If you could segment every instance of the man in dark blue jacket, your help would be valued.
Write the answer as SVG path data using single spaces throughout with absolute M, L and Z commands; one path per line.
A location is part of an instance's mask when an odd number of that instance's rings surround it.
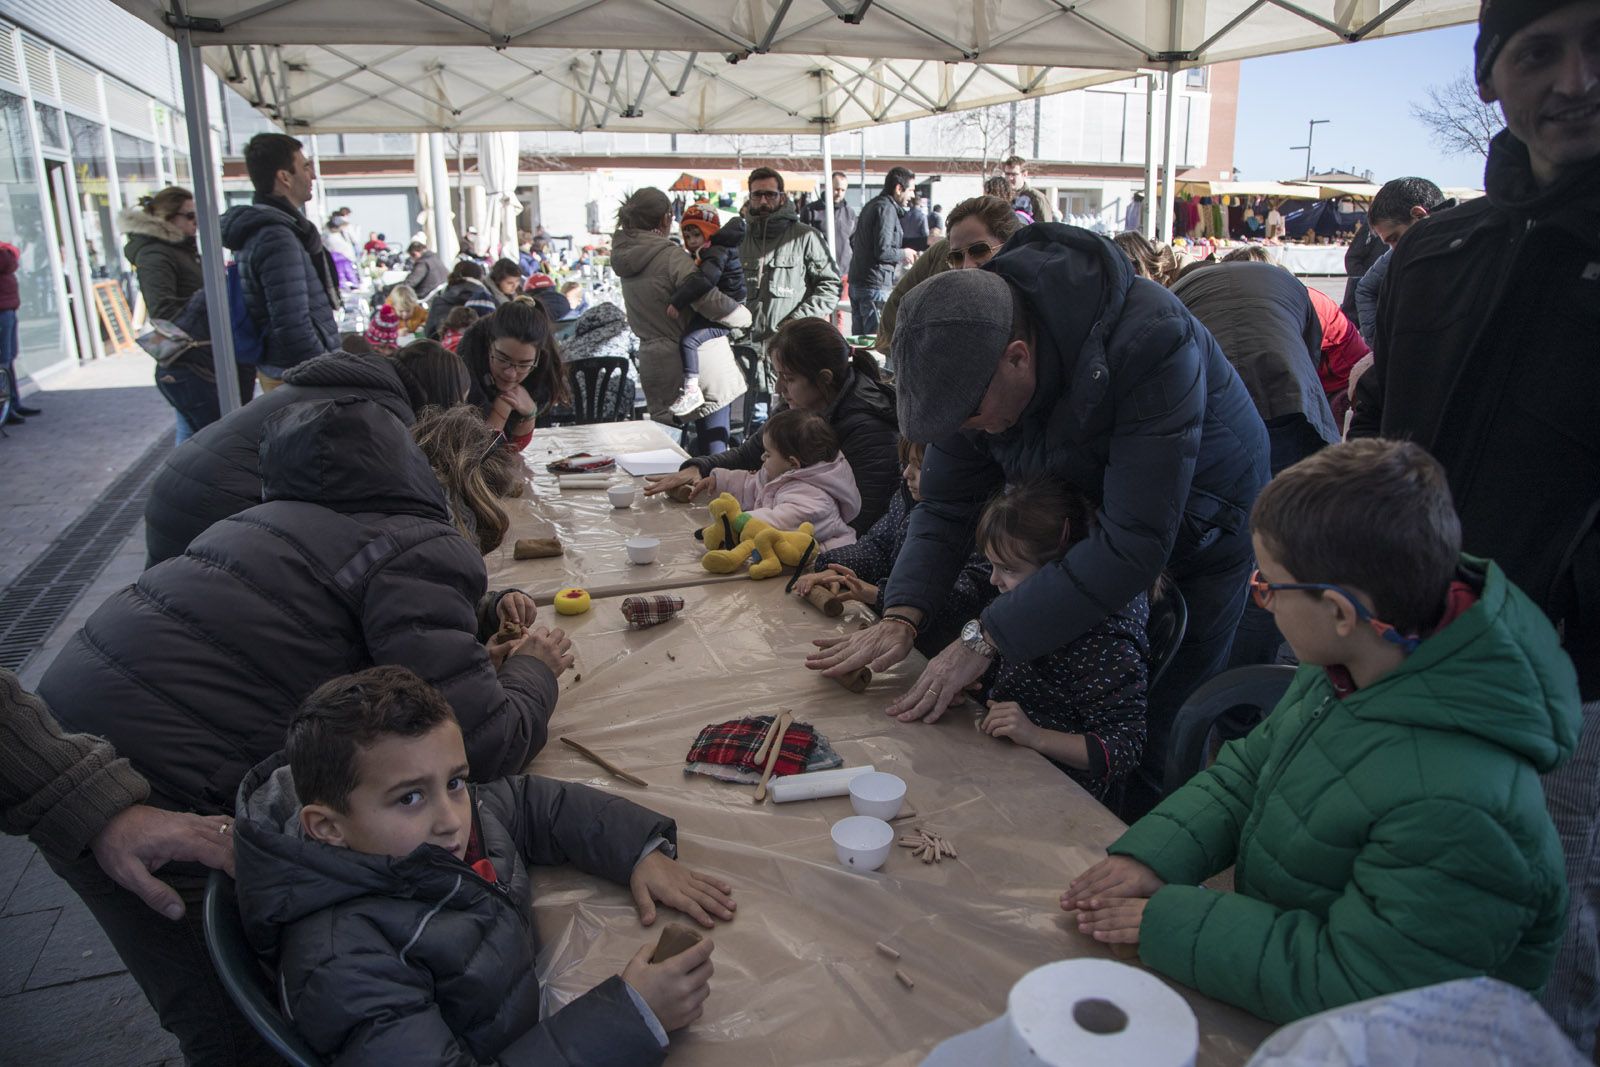
M 888 585 L 884 620 L 811 656 L 807 664 L 835 675 L 870 664 L 877 670 L 903 659 L 924 620 L 942 603 L 969 551 L 975 520 L 998 486 L 1047 476 L 1075 484 L 1099 502 L 1095 531 L 1063 556 L 996 600 L 930 663 L 912 689 L 888 710 L 902 719 L 937 719 L 1000 654 L 1019 661 L 1039 658 L 1076 639 L 1168 573 L 1188 604 L 1186 638 L 1150 698 L 1150 739 L 1137 781 L 1130 780 L 1127 810 L 1139 814 L 1158 799 L 1167 730 L 1178 707 L 1194 687 L 1223 669 L 1243 607 L 1252 560 L 1247 513 L 1269 473 L 1266 431 L 1239 377 L 1205 328 L 1163 286 L 1137 277 L 1114 244 L 1087 231 L 1059 224 L 1036 224 L 1019 231 L 983 270 L 945 272 L 923 283 L 906 298 L 893 341 L 901 431 L 910 441 L 929 443 L 921 474 L 922 496 Z
M 914 191 L 914 174 L 905 167 L 898 166 L 891 169 L 885 179 L 883 190 L 863 207 L 851 240 L 851 261 L 848 274 L 854 333 L 858 335 L 876 334 L 881 312 L 895 284 L 897 267 L 902 258 L 903 236 L 901 220 Z
M 340 348 L 335 310 L 340 304 L 336 275 L 316 224 L 304 216 L 303 207 L 310 199 L 315 173 L 298 140 L 283 134 L 265 133 L 254 136 L 245 148 L 245 164 L 256 193 L 251 204 L 231 207 L 221 218 L 223 244 L 235 252 L 247 310 L 262 338 L 262 356 L 256 372 L 265 392 L 276 388 L 288 367 Z

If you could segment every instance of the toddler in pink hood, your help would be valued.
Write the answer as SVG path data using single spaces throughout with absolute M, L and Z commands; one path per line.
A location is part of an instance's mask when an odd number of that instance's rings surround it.
M 748 513 L 780 530 L 793 530 L 806 521 L 812 523 L 816 540 L 823 551 L 855 542 L 856 532 L 847 524 L 860 512 L 861 500 L 851 466 L 840 452 L 837 437 L 828 422 L 819 414 L 790 409 L 775 413 L 762 429 L 763 465 L 758 472 L 713 468 L 716 491 L 731 493 Z

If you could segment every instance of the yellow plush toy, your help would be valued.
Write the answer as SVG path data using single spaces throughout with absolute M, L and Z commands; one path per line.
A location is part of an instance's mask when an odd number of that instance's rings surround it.
M 758 580 L 779 575 L 785 566 L 799 566 L 814 548 L 813 525 L 807 521 L 794 531 L 782 531 L 742 510 L 736 498 L 725 492 L 709 503 L 713 521 L 697 534 L 708 550 L 702 560 L 703 567 L 714 574 L 730 574 L 745 564 L 757 552 L 761 559 L 750 566 L 749 577 Z

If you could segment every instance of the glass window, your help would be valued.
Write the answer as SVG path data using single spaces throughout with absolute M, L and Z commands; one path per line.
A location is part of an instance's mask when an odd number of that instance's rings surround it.
M 79 199 L 78 208 L 82 233 L 87 244 L 86 250 L 92 275 L 98 279 L 108 278 L 108 243 L 114 239 L 110 194 L 110 170 L 105 149 L 104 127 L 90 120 L 68 113 L 67 121 L 71 155 Z
M 36 101 L 34 107 L 39 130 L 40 139 L 43 147 L 61 150 L 65 150 L 66 144 L 62 126 L 62 114 L 59 109 Z
M 50 228 L 46 214 L 47 209 L 31 151 L 26 103 L 21 97 L 0 90 L 0 238 L 18 248 L 19 262 L 16 276 L 19 294 L 18 327 L 19 343 L 18 370 L 26 375 L 70 357 L 70 349 L 62 335 L 58 293 L 49 259 Z
M 157 166 L 155 145 L 149 141 L 113 130 L 112 137 L 119 187 L 123 204 L 128 207 L 137 204 L 140 197 L 153 194 L 161 188 Z
M 1209 69 L 1204 67 L 1187 69 L 1185 83 L 1187 88 L 1204 91 L 1208 89 L 1209 79 Z
M 174 149 L 171 154 L 173 173 L 173 184 L 192 189 L 192 172 L 188 154 L 180 149 Z

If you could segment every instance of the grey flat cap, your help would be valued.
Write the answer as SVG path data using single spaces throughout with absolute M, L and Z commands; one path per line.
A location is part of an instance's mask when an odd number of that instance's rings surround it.
M 996 370 L 1005 347 L 1011 339 L 1013 311 L 1010 287 L 998 274 L 978 269 L 946 271 L 931 277 L 910 291 L 900 304 L 892 345 L 901 435 L 914 443 L 931 443 L 953 434 L 975 411 Z

